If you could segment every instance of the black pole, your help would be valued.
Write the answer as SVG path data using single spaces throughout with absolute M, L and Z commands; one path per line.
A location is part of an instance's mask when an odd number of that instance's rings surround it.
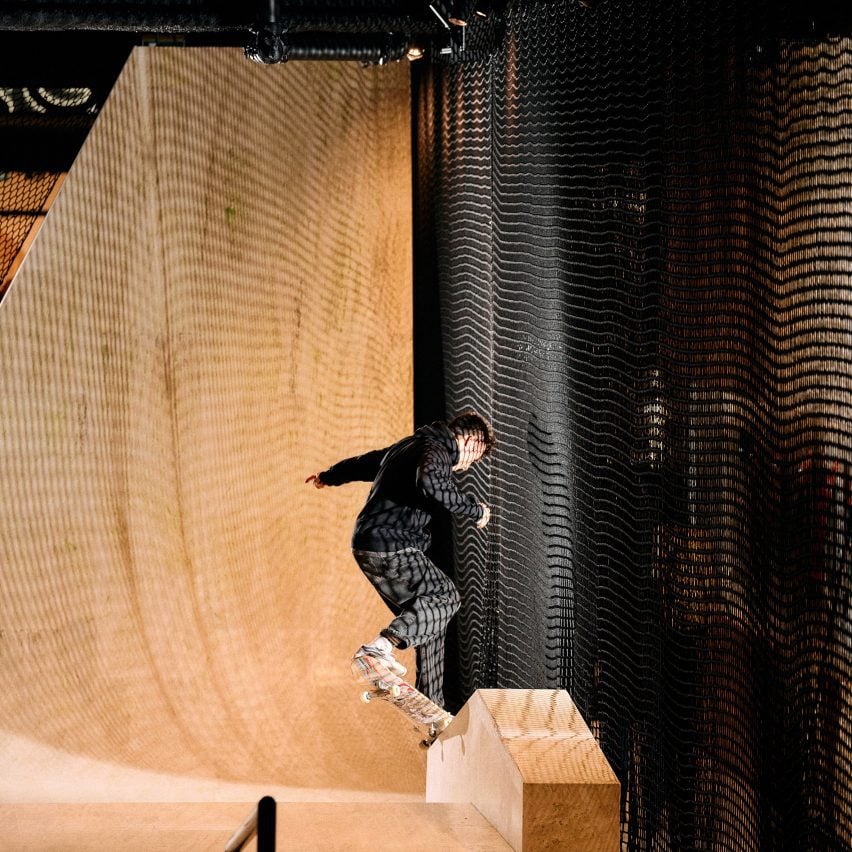
M 257 835 L 257 852 L 275 852 L 276 844 L 276 800 L 269 796 L 265 796 L 258 802 Z

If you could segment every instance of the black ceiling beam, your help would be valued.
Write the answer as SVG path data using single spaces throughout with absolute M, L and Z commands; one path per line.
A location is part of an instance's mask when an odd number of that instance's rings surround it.
M 0 2 L 0 30 L 21 31 L 82 31 L 86 30 L 120 32 L 181 33 L 213 33 L 248 29 L 257 23 L 263 12 L 263 4 L 258 2 L 225 2 L 221 0 L 170 0 L 138 2 L 109 2 L 102 0 L 95 2 L 43 2 L 39 0 L 27 0 L 27 2 Z M 439 33 L 440 25 L 429 8 L 428 0 L 410 0 L 406 2 L 362 2 L 312 3 L 281 0 L 280 16 L 289 32 L 314 31 L 359 33 L 394 32 L 425 35 Z

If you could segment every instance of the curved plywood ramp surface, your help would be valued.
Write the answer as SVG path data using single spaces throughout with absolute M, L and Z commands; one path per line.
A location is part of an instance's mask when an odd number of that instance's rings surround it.
M 256 67 L 235 50 L 136 49 L 0 309 L 0 654 L 0 798 L 6 801 L 252 801 L 258 791 L 285 798 L 410 797 L 421 792 L 423 760 L 411 735 L 386 708 L 362 708 L 349 674 L 348 655 L 387 622 L 386 612 L 348 554 L 349 531 L 368 485 L 318 491 L 303 484 L 306 475 L 344 456 L 386 444 L 411 429 L 411 301 L 409 85 L 405 66 L 369 70 L 339 63 Z M 361 729 L 368 720 L 395 758 L 392 774 Z

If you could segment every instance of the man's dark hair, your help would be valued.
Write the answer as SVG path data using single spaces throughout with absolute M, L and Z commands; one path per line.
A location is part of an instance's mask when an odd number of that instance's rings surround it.
M 450 431 L 455 435 L 479 433 L 484 445 L 483 458 L 489 454 L 497 443 L 491 424 L 473 409 L 466 409 L 454 417 L 448 424 Z

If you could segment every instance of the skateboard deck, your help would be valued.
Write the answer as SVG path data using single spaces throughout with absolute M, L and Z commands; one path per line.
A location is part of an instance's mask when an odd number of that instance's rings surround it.
M 420 744 L 428 748 L 452 720 L 453 716 L 435 703 L 402 678 L 391 672 L 380 660 L 370 656 L 357 656 L 353 658 L 351 667 L 354 676 L 369 684 L 370 689 L 362 693 L 362 699 L 366 704 L 376 698 L 386 701 L 417 725 L 425 729 L 426 737 Z

